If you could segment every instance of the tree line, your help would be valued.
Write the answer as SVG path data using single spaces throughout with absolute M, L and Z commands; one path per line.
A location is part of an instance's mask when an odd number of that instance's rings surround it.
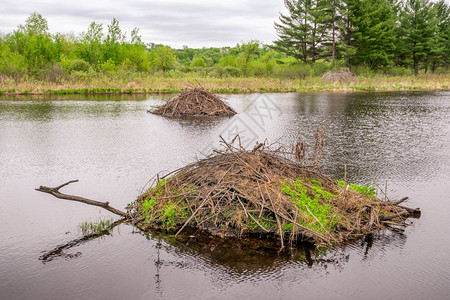
M 359 74 L 368 74 L 375 72 L 398 75 L 422 72 L 448 72 L 450 44 L 449 6 L 443 2 L 431 3 L 426 0 L 406 0 L 402 2 L 395 0 L 285 0 L 288 14 L 280 14 L 280 20 L 274 24 L 280 38 L 269 46 L 254 40 L 240 43 L 233 47 L 213 47 L 196 49 L 185 46 L 181 49 L 174 49 L 165 45 L 144 42 L 136 27 L 128 35 L 120 28 L 118 19 L 114 19 L 106 26 L 92 21 L 85 32 L 78 34 L 50 33 L 47 20 L 40 13 L 34 12 L 15 30 L 9 33 L 0 33 L 0 75 L 17 80 L 35 79 L 49 81 L 60 81 L 66 79 L 88 79 L 94 76 L 125 76 L 132 77 L 138 74 L 154 74 L 164 76 L 180 76 L 188 73 L 212 77 L 269 76 L 279 78 L 295 78 L 320 75 L 332 69 L 346 67 Z
M 420 70 L 434 72 L 439 66 L 448 69 L 450 54 L 450 9 L 444 0 L 437 2 L 430 2 L 426 0 L 285 0 L 284 3 L 289 13 L 280 15 L 279 22 L 274 23 L 279 37 L 275 42 L 275 49 L 292 56 L 301 61 L 313 63 L 319 60 L 324 59 L 331 62 L 332 66 L 343 65 L 350 70 L 352 66 L 363 65 L 373 70 L 382 70 L 392 66 L 412 68 L 417 75 Z
M 57 76 L 74 72 L 115 72 L 120 68 L 124 70 L 131 70 L 139 72 L 148 72 L 150 67 L 157 69 L 166 70 L 170 69 L 176 60 L 173 49 L 167 46 L 155 47 L 149 50 L 142 40 L 138 28 L 134 28 L 131 32 L 129 41 L 120 27 L 117 19 L 113 19 L 106 29 L 106 34 L 102 24 L 92 22 L 86 31 L 78 35 L 57 33 L 53 35 L 49 33 L 48 22 L 41 14 L 34 12 L 27 19 L 24 25 L 19 25 L 17 30 L 0 36 L 0 73 L 7 76 L 17 77 L 30 76 L 38 78 Z
M 44 80 L 57 81 L 68 76 L 83 78 L 96 75 L 103 74 L 110 76 L 127 73 L 137 73 L 167 75 L 195 72 L 201 75 L 221 76 L 261 76 L 274 74 L 282 69 L 276 66 L 293 63 L 295 59 L 285 54 L 253 40 L 239 44 L 234 47 L 210 48 L 193 49 L 185 46 L 181 49 L 174 49 L 166 45 L 151 43 L 144 43 L 138 28 L 134 28 L 128 36 L 120 27 L 119 22 L 115 17 L 108 26 L 94 22 L 89 25 L 86 31 L 79 34 L 50 33 L 47 20 L 40 13 L 34 12 L 28 17 L 24 23 L 11 33 L 0 34 L 0 75 L 6 76 L 18 79 L 25 78 L 34 78 Z

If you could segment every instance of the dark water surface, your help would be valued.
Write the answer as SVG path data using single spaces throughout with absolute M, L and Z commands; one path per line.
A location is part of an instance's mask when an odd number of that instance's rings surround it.
M 226 95 L 227 102 L 240 113 L 231 119 L 209 120 L 172 120 L 146 113 L 149 108 L 160 103 L 163 97 L 94 97 L 87 100 L 71 96 L 64 99 L 0 98 L 0 299 L 269 299 L 274 297 L 288 299 L 449 299 L 450 292 L 450 92 L 404 93 Z M 220 134 L 227 139 L 240 131 L 245 145 L 266 139 L 290 144 L 300 137 L 309 139 L 324 120 L 327 124 L 325 170 L 333 176 L 342 178 L 346 163 L 350 180 L 360 183 L 378 183 L 384 187 L 387 180 L 389 196 L 394 199 L 409 195 L 408 206 L 421 208 L 423 215 L 402 233 L 388 232 L 324 252 L 294 251 L 291 256 L 252 249 L 246 252 L 237 248 L 210 250 L 211 245 L 191 247 L 172 241 L 162 240 L 155 235 L 145 236 L 126 224 L 116 227 L 111 235 L 79 243 L 62 251 L 52 252 L 57 246 L 81 238 L 79 223 L 113 215 L 98 208 L 59 199 L 33 190 L 40 185 L 55 186 L 72 179 L 80 179 L 79 183 L 67 186 L 61 191 L 109 202 L 118 209 L 133 201 L 147 181 L 158 172 L 172 170 L 191 162 L 218 144 Z M 50 259 L 42 260 L 42 255 L 50 254 Z

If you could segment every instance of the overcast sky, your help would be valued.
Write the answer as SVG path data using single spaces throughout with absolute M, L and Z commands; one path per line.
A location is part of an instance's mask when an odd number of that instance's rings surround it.
M 122 30 L 127 32 L 127 39 L 134 27 L 140 28 L 140 33 L 144 42 L 163 43 L 180 49 L 183 45 L 196 48 L 204 46 L 234 46 L 242 41 L 257 39 L 269 45 L 277 37 L 272 23 L 278 20 L 279 13 L 285 11 L 283 0 L 184 0 L 90 0 L 60 1 L 50 0 L 1 0 L 0 11 L 0 32 L 8 33 L 16 29 L 19 24 L 23 24 L 28 16 L 35 10 L 46 18 L 51 33 L 61 32 L 66 33 L 72 32 L 78 34 L 86 30 L 91 22 L 104 23 L 104 30 L 114 17 L 119 20 L 119 24 Z

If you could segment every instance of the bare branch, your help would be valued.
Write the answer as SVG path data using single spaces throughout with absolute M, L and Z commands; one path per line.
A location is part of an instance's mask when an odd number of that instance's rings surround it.
M 82 197 L 73 195 L 64 194 L 59 192 L 59 189 L 69 184 L 74 182 L 78 182 L 78 180 L 73 180 L 56 187 L 51 187 L 41 186 L 34 190 L 50 194 L 56 197 L 61 199 L 75 201 L 84 203 L 89 205 L 98 206 L 103 208 L 115 214 L 119 215 L 123 217 L 127 217 L 128 215 L 127 213 L 115 208 L 110 206 L 108 202 L 101 202 Z

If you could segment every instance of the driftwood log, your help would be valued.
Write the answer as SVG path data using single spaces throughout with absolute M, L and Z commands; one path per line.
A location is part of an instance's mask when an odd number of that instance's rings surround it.
M 75 182 L 78 182 L 78 180 L 72 180 L 67 182 L 56 187 L 51 187 L 41 186 L 34 190 L 50 194 L 60 199 L 75 201 L 84 203 L 89 205 L 98 206 L 103 208 L 113 213 L 122 217 L 126 217 L 129 215 L 125 212 L 110 206 L 108 202 L 101 202 L 78 196 L 61 193 L 59 190 L 63 187 Z

